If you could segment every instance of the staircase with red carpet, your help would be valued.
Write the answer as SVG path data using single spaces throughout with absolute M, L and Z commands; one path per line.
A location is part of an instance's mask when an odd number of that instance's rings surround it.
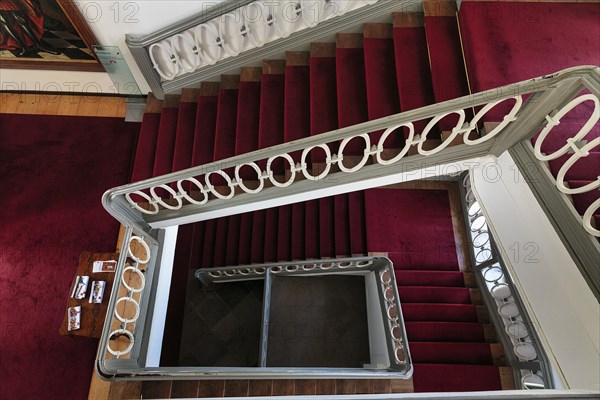
M 187 282 L 190 271 L 203 267 L 365 255 L 371 252 L 388 253 L 395 266 L 415 369 L 412 386 L 397 391 L 462 391 L 510 388 L 510 369 L 496 365 L 502 357 L 501 345 L 493 343 L 495 336 L 470 273 L 459 270 L 447 192 L 384 189 L 357 192 L 181 226 L 178 236 L 163 345 L 161 366 L 177 365 Z M 284 60 L 264 60 L 261 68 L 242 68 L 239 75 L 223 75 L 220 82 L 205 82 L 197 89 L 184 89 L 181 96 L 167 96 L 163 102 L 151 97 L 143 120 L 134 169 L 134 181 L 222 159 L 427 105 L 469 93 L 460 48 L 456 18 L 452 12 L 439 12 L 437 7 L 425 7 L 425 13 L 401 13 L 393 15 L 394 24 L 365 24 L 363 34 L 339 33 L 335 43 L 313 43 L 309 52 L 288 52 Z M 144 398 L 169 397 L 161 387 L 169 383 L 143 383 Z M 228 394 L 242 396 L 251 394 L 252 385 L 247 382 Z M 429 135 L 430 145 L 436 146 L 447 121 L 441 121 L 439 130 Z M 324 155 L 313 152 L 311 168 L 316 171 L 323 166 Z M 367 393 L 358 384 L 346 385 L 343 393 Z M 349 146 L 349 154 L 361 155 L 362 149 Z M 242 176 L 254 176 L 255 172 L 242 169 Z M 393 143 L 399 148 L 404 144 L 401 136 Z M 286 170 L 274 168 L 283 180 Z M 274 381 L 268 394 L 277 395 Z M 196 382 L 196 395 L 202 391 Z M 380 389 L 382 393 L 394 390 Z

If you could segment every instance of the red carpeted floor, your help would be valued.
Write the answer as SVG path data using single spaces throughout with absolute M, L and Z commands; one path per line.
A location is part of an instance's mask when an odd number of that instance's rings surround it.
M 461 4 L 459 16 L 466 61 L 471 85 L 475 92 L 489 89 L 555 72 L 565 68 L 583 65 L 600 65 L 600 3 L 566 3 L 476 2 L 466 1 Z M 548 154 L 566 145 L 565 139 L 580 129 L 582 122 L 588 119 L 592 112 L 589 101 L 570 112 L 552 132 L 542 146 L 542 151 Z M 596 148 L 587 157 L 576 163 L 566 176 L 567 184 L 571 187 L 582 186 L 598 179 L 600 154 Z M 589 206 L 600 197 L 600 192 L 594 191 L 571 197 L 578 214 L 583 215 Z M 551 171 L 556 177 L 560 168 L 569 157 L 565 156 L 550 162 Z M 599 125 L 585 137 L 588 142 L 600 134 Z M 492 120 L 499 121 L 502 115 L 500 107 L 490 115 Z M 600 223 L 600 212 L 593 217 L 598 227 Z
M 600 3 L 596 3 L 479 2 L 463 1 L 459 12 L 460 26 L 469 76 L 473 92 L 476 92 L 551 73 L 566 68 L 581 65 L 600 65 Z
M 0 145 L 2 206 L 0 210 L 0 319 L 0 399 L 87 399 L 97 345 L 97 340 L 59 336 L 58 331 L 65 313 L 65 305 L 80 253 L 84 251 L 114 251 L 119 224 L 103 210 L 100 198 L 106 189 L 125 183 L 129 180 L 134 146 L 140 125 L 113 118 L 62 117 L 0 114 Z

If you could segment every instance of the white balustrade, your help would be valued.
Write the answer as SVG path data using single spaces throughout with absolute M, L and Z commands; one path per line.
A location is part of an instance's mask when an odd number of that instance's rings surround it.
M 281 38 L 285 38 L 298 31 L 316 26 L 326 20 L 343 15 L 352 10 L 376 3 L 378 0 L 258 0 L 192 28 L 150 45 L 148 51 L 153 67 L 164 81 L 169 81 L 177 77 L 197 70 L 205 66 L 212 65 L 224 58 L 237 56 L 244 51 L 261 47 L 265 44 Z

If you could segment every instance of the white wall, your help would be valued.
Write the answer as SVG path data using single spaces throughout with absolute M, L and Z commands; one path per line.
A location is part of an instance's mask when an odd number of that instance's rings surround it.
M 82 0 L 75 1 L 93 31 L 97 37 L 100 44 L 120 47 L 135 78 L 143 93 L 147 93 L 149 89 L 129 52 L 125 43 L 125 34 L 147 34 L 198 13 L 209 7 L 219 4 L 224 0 L 139 0 L 135 1 L 113 0 Z M 104 93 L 115 93 L 112 82 L 106 73 L 34 70 L 0 69 L 0 90 L 81 92 Z
M 600 306 L 561 242 L 509 154 L 505 153 L 496 164 L 483 164 L 472 169 L 474 182 L 473 188 L 485 214 L 515 283 L 522 297 L 550 359 L 561 374 L 565 387 L 573 389 L 600 390 Z

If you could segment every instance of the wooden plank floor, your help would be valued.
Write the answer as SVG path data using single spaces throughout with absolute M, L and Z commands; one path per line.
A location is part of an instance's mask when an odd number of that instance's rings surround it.
M 84 116 L 113 117 L 124 118 L 126 111 L 126 97 L 98 96 L 82 96 L 70 94 L 56 94 L 12 93 L 2 92 L 0 95 L 0 113 L 28 114 L 41 115 Z

